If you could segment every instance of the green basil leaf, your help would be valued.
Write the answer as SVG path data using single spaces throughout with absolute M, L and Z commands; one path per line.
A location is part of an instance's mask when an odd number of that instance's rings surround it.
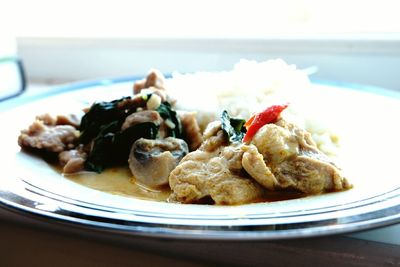
M 173 122 L 175 126 L 174 130 L 169 128 L 168 132 L 168 136 L 174 137 L 177 138 L 183 138 L 183 134 L 182 127 L 181 123 L 175 110 L 172 109 L 171 104 L 167 102 L 163 102 L 156 110 L 164 120 L 168 119 L 172 122 Z
M 103 126 L 98 135 L 93 141 L 92 149 L 85 162 L 85 169 L 89 171 L 94 171 L 99 173 L 103 171 L 105 167 L 111 165 L 112 157 L 111 155 L 113 150 L 113 141 L 115 133 L 119 130 L 118 122 L 115 121 L 107 125 Z
M 134 142 L 140 138 L 155 139 L 158 133 L 159 128 L 160 127 L 151 122 L 147 122 L 134 125 L 123 131 L 119 131 L 119 127 L 118 122 L 114 122 L 102 128 L 98 136 L 94 140 L 92 150 L 85 163 L 85 169 L 89 171 L 95 171 L 99 173 L 103 171 L 105 168 L 113 165 L 125 163 L 129 156 L 130 150 Z
M 231 143 L 232 142 L 241 142 L 246 132 L 246 128 L 244 127 L 245 121 L 244 119 L 235 118 L 231 118 L 226 110 L 224 110 L 221 115 L 221 127 L 224 132 Z
M 126 99 L 130 99 L 130 97 L 125 97 L 120 99 L 109 102 L 101 102 L 93 104 L 90 109 L 82 118 L 81 123 L 79 129 L 81 133 L 79 138 L 79 142 L 83 144 L 89 143 L 92 139 L 96 137 L 104 126 L 112 122 L 117 121 L 122 124 L 128 114 L 125 110 L 118 109 L 118 103 Z

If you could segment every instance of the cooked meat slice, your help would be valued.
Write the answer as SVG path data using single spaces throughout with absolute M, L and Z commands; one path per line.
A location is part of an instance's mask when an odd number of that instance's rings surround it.
M 80 124 L 80 120 L 77 115 L 71 114 L 69 115 L 57 115 L 56 120 L 56 125 L 70 125 L 76 128 L 78 128 Z
M 216 204 L 223 205 L 233 205 L 249 203 L 262 197 L 264 190 L 252 179 L 248 177 L 233 173 L 228 167 L 233 165 L 228 162 L 232 157 L 228 159 L 225 156 L 231 155 L 231 152 L 225 151 L 223 147 L 221 153 L 217 151 L 211 152 L 197 150 L 188 154 L 181 162 L 171 173 L 169 177 L 170 186 L 173 191 L 171 197 L 171 201 L 177 201 L 183 203 L 195 203 L 205 198 L 210 197 Z
M 171 101 L 170 100 L 167 95 L 166 91 L 164 89 L 160 89 L 153 87 L 148 87 L 150 88 L 145 88 L 140 91 L 140 94 L 136 95 L 137 96 L 150 95 L 156 95 L 160 98 L 160 102 L 169 101 Z
M 287 129 L 274 124 L 267 124 L 260 129 L 253 138 L 251 143 L 255 145 L 260 152 L 268 163 L 276 164 L 283 161 L 290 156 L 295 155 L 299 153 L 299 145 L 296 136 Z
M 121 110 L 129 110 L 133 109 L 142 108 L 146 107 L 147 102 L 146 101 L 141 95 L 137 95 L 130 98 L 126 98 L 118 102 L 116 107 Z
M 202 136 L 201 131 L 197 122 L 196 116 L 196 112 L 186 112 L 181 114 L 180 115 L 180 119 L 181 121 L 184 134 L 184 139 L 187 141 L 190 151 L 193 151 L 197 149 L 201 145 L 202 141 Z
M 69 125 L 64 125 L 48 126 L 44 124 L 42 120 L 37 120 L 31 124 L 28 129 L 22 130 L 20 135 L 18 138 L 18 144 L 22 147 L 29 147 L 39 149 L 43 149 L 47 151 L 54 152 L 60 152 L 74 147 L 78 139 L 79 133 L 75 128 Z
M 234 173 L 239 173 L 242 171 L 243 167 L 241 163 L 242 161 L 243 153 L 242 146 L 238 145 L 227 146 L 222 149 L 220 153 L 220 156 L 226 159 L 227 166 L 230 171 Z
M 159 113 L 153 110 L 144 110 L 146 111 L 141 111 L 133 113 L 126 118 L 121 128 L 122 131 L 127 129 L 137 124 L 148 122 L 151 122 L 159 126 L 159 136 L 160 138 L 164 138 L 168 136 L 168 127 L 165 122 L 159 114 Z
M 188 153 L 188 147 L 184 140 L 171 137 L 167 137 L 169 138 L 152 140 L 141 138 L 134 143 L 131 150 L 128 162 L 131 171 L 136 180 L 145 185 L 155 187 L 167 184 L 170 173 L 178 164 L 181 159 Z
M 144 86 L 144 88 L 154 87 L 160 89 L 164 89 L 165 78 L 164 75 L 158 70 L 154 69 L 150 71 L 151 72 L 147 75 L 146 80 Z
M 84 170 L 84 164 L 87 157 L 87 153 L 83 151 L 82 147 L 78 147 L 77 149 L 70 150 L 61 152 L 58 157 L 59 157 L 59 161 L 61 165 L 62 167 L 63 165 L 63 173 L 68 174 L 78 172 Z
M 220 132 L 221 128 L 221 122 L 218 120 L 209 123 L 204 131 L 203 136 L 204 139 L 207 139 L 211 137 L 216 135 L 219 130 Z
M 221 124 L 220 121 L 214 121 L 216 122 L 211 122 L 206 128 L 203 135 L 203 140 L 204 140 L 199 149 L 204 150 L 202 151 L 212 152 L 216 150 L 222 146 L 227 145 L 227 141 L 225 137 L 225 135 L 221 128 Z
M 134 95 L 139 94 L 141 90 L 145 88 L 145 85 L 146 81 L 144 78 L 143 80 L 139 80 L 134 83 L 133 87 L 133 91 Z
M 270 190 L 274 190 L 276 184 L 278 183 L 274 175 L 264 161 L 264 157 L 258 152 L 257 148 L 253 145 L 249 146 L 246 145 L 242 146 L 242 151 L 244 151 L 241 163 L 246 172 L 260 184 L 264 187 Z
M 126 130 L 126 129 L 138 124 L 146 122 L 152 122 L 156 124 L 156 125 L 160 125 L 163 120 L 162 119 L 158 112 L 151 110 L 144 110 L 146 111 L 142 111 L 133 113 L 126 118 L 121 128 L 121 130 Z
M 42 123 L 49 126 L 55 126 L 57 121 L 58 120 L 51 115 L 47 113 L 46 113 L 44 114 L 43 114 L 36 116 L 36 120 L 44 122 Z
M 146 88 L 146 94 L 148 93 L 152 93 L 156 94 L 161 98 L 162 102 L 167 100 L 167 96 L 165 90 L 164 83 L 165 85 L 165 78 L 163 74 L 159 71 L 157 70 L 154 70 L 150 71 L 146 78 L 147 79 L 140 80 L 135 82 L 133 87 L 134 95 L 136 95 L 140 93 L 144 93 L 141 91 Z
M 140 80 L 135 82 L 134 85 L 134 94 L 138 94 L 143 89 L 153 87 L 157 89 L 165 90 L 164 89 L 165 78 L 164 76 L 160 71 L 156 70 L 151 70 L 148 74 L 146 78 L 147 79 Z
M 308 132 L 298 127 L 297 126 L 282 119 L 281 119 L 276 122 L 276 125 L 280 127 L 289 131 L 296 139 L 296 141 L 303 150 L 307 150 L 316 152 L 320 152 L 317 147 L 317 145 L 312 138 L 311 134 Z
M 41 121 L 46 125 L 50 126 L 61 125 L 70 125 L 76 128 L 78 128 L 80 123 L 80 119 L 75 115 L 74 114 L 66 115 L 58 115 L 55 117 L 47 113 L 35 117 L 37 118 L 35 119 Z
M 342 177 L 338 169 L 331 164 L 314 158 L 311 156 L 298 156 L 287 160 L 275 167 L 274 172 L 282 188 L 292 187 L 308 194 L 315 194 L 330 191 L 337 191 L 345 189 L 349 187 L 346 179 Z
M 310 134 L 294 125 L 286 122 L 281 119 L 275 124 L 268 124 L 262 127 L 253 138 L 252 142 L 263 156 L 267 167 L 271 170 L 277 181 L 276 187 L 281 189 L 286 188 L 296 189 L 308 194 L 313 194 L 346 189 L 351 187 L 347 180 L 342 176 L 341 172 L 317 147 Z M 257 181 L 256 177 L 252 175 Z
M 200 148 L 200 149 L 205 151 L 212 152 L 216 150 L 227 143 L 224 132 L 221 130 L 217 132 L 216 136 L 211 136 L 210 138 L 206 139 L 205 139 Z

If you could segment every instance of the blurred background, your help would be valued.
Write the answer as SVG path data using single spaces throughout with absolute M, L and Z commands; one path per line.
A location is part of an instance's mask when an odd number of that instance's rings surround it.
M 312 79 L 317 79 L 373 85 L 400 91 L 400 81 L 398 73 L 400 69 L 400 17 L 398 13 L 398 0 L 331 0 L 232 1 L 220 0 L 184 1 L 177 0 L 161 1 L 151 0 L 141 1 L 61 0 L 57 1 L 41 0 L 30 1 L 14 0 L 1 2 L 0 37 L 7 37 L 15 39 L 16 52 L 24 64 L 29 84 L 39 83 L 54 84 L 98 78 L 143 75 L 151 68 L 157 68 L 166 74 L 176 70 L 182 72 L 228 70 L 241 58 L 260 60 L 280 58 L 300 68 L 313 68 Z

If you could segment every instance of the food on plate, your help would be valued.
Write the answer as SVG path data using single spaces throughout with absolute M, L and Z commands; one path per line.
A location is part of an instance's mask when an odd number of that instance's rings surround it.
M 170 173 L 179 163 L 188 152 L 188 147 L 186 142 L 182 139 L 172 137 L 168 137 L 164 139 L 157 139 L 153 140 L 149 139 L 141 138 L 134 142 L 133 146 L 132 146 L 128 161 L 131 172 L 138 182 L 153 187 L 161 186 L 168 184 Z
M 168 80 L 157 70 L 152 70 L 145 79 L 134 82 L 133 95 L 107 102 L 94 102 L 82 117 L 61 115 L 53 116 L 46 114 L 38 116 L 28 128 L 21 131 L 18 142 L 22 148 L 56 158 L 65 176 L 93 176 L 111 168 L 129 168 L 127 179 L 153 195 L 157 192 L 170 195 L 166 201 L 184 203 L 203 203 L 221 205 L 233 205 L 269 201 L 270 196 L 305 196 L 344 190 L 352 187 L 340 169 L 333 161 L 337 147 L 338 135 L 319 129 L 315 132 L 306 119 L 296 119 L 296 96 L 306 91 L 292 92 L 281 75 L 269 76 L 270 81 L 263 80 L 262 75 L 271 75 L 271 70 L 281 69 L 290 78 L 297 77 L 298 84 L 306 84 L 305 74 L 280 60 L 258 63 L 242 60 L 233 71 L 214 74 L 176 74 Z M 210 87 L 215 86 L 214 94 L 208 90 L 188 92 L 191 85 L 195 86 L 198 77 L 209 82 Z M 247 77 L 247 84 L 238 78 Z M 204 99 L 203 108 L 197 105 Z M 267 84 L 266 88 L 259 87 L 262 83 Z M 274 81 L 272 77 L 281 77 Z M 229 87 L 237 90 L 225 90 Z
M 350 185 L 333 162 L 317 148 L 309 133 L 280 118 L 277 110 L 282 111 L 286 105 L 273 106 L 258 114 L 248 127 L 247 132 L 241 126 L 237 127 L 237 122 L 231 119 L 231 126 L 225 119 L 220 123 L 211 124 L 204 134 L 204 141 L 198 150 L 189 153 L 171 173 L 169 179 L 172 192 L 172 199 L 184 203 L 193 203 L 207 197 L 217 204 L 223 204 L 232 205 L 253 202 L 263 198 L 270 191 L 290 189 L 299 191 L 307 195 L 347 189 Z M 267 117 L 273 120 L 264 120 L 261 126 L 258 115 Z M 255 126 L 259 130 L 250 132 Z

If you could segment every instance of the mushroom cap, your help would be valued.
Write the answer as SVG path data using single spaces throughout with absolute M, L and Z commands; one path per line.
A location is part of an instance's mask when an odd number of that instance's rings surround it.
M 130 169 L 137 182 L 152 187 L 157 187 L 168 184 L 168 178 L 171 171 L 177 166 L 180 161 L 188 152 L 188 146 L 184 140 L 171 137 L 164 139 L 155 139 L 155 140 L 140 138 L 133 144 L 128 161 Z

